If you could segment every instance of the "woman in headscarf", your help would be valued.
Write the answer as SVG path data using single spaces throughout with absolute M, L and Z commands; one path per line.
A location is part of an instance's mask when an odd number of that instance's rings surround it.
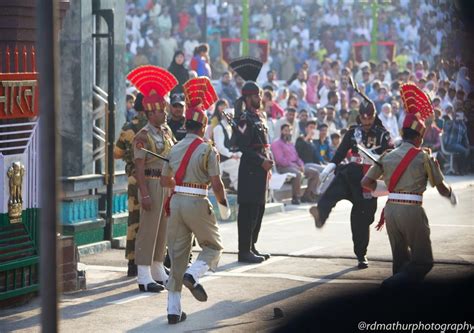
M 310 75 L 307 85 L 307 90 L 306 99 L 309 104 L 313 106 L 314 106 L 319 103 L 318 90 L 319 82 L 320 78 L 319 74 L 315 73 L 314 73 Z
M 185 82 L 189 80 L 189 71 L 184 66 L 184 61 L 185 59 L 183 51 L 179 50 L 174 53 L 173 59 L 169 67 L 168 66 L 168 71 L 174 75 L 178 81 L 178 85 L 171 91 L 171 95 L 178 93 L 183 93 L 183 87 L 182 87 Z

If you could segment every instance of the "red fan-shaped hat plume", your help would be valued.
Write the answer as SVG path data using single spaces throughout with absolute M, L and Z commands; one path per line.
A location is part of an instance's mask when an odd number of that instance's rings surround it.
M 143 102 L 142 102 L 145 110 L 150 111 L 156 109 L 164 109 L 167 100 L 167 96 L 169 93 L 178 83 L 177 79 L 172 74 L 166 70 L 157 66 L 145 65 L 146 66 L 141 66 L 133 70 L 127 75 L 127 79 L 144 95 Z
M 413 83 L 409 83 L 401 85 L 400 91 L 403 102 L 406 115 L 403 124 L 403 128 L 410 128 L 422 134 L 424 133 L 425 127 L 424 121 L 430 116 L 432 115 L 434 111 L 429 96 L 420 89 Z
M 178 83 L 177 79 L 169 72 L 161 67 L 150 65 L 147 65 L 138 67 L 130 72 L 127 76 L 127 78 L 144 96 L 148 96 L 155 93 L 163 97 L 165 97 Z
M 185 95 L 186 109 L 186 119 L 197 121 L 203 124 L 207 124 L 207 118 L 205 111 L 211 107 L 218 99 L 218 97 L 210 80 L 206 77 L 199 77 L 188 80 L 183 86 L 183 90 Z

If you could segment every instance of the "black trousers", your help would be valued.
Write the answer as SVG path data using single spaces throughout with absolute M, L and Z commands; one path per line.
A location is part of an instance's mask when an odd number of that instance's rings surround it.
M 377 207 L 377 198 L 364 199 L 360 182 L 363 176 L 362 167 L 354 163 L 351 163 L 345 166 L 342 166 L 327 189 L 323 194 L 320 199 L 317 206 L 319 211 L 321 221 L 325 222 L 334 206 L 341 200 L 349 200 L 353 205 L 350 217 L 351 224 L 352 238 L 354 245 L 354 253 L 358 258 L 366 255 L 370 236 L 370 225 L 374 222 L 374 217 Z
M 265 209 L 265 205 L 257 204 L 252 204 L 242 203 L 239 204 L 238 219 L 238 238 L 239 246 L 238 244 L 239 253 L 246 253 L 250 251 L 254 247 L 256 242 L 257 242 Z

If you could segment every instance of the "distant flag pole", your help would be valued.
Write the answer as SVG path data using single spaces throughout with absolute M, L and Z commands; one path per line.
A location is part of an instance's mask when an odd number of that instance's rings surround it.
M 378 57 L 377 50 L 378 28 L 378 8 L 379 10 L 378 2 L 377 0 L 373 0 L 371 4 L 372 14 L 372 29 L 371 34 L 370 53 L 370 59 L 376 61 Z
M 242 25 L 241 29 L 242 47 L 242 55 L 244 56 L 248 56 L 249 52 L 249 0 L 242 0 Z

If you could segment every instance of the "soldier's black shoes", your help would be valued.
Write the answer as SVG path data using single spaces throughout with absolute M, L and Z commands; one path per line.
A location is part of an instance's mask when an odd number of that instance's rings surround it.
M 185 321 L 187 317 L 185 312 L 182 312 L 181 315 L 167 314 L 168 324 L 172 325 L 181 322 Z
M 313 216 L 315 223 L 316 228 L 322 228 L 324 224 L 320 219 L 319 210 L 317 206 L 314 206 L 310 208 L 310 214 Z
M 295 197 L 293 197 L 291 201 L 291 204 L 296 205 L 300 205 L 300 201 L 299 198 Z
M 133 260 L 130 260 L 128 264 L 127 276 L 129 277 L 133 277 L 137 276 L 137 266 L 134 262 Z
M 203 302 L 207 301 L 208 297 L 206 292 L 201 284 L 196 284 L 196 282 L 194 278 L 191 274 L 185 273 L 183 277 L 183 284 L 190 290 L 192 294 L 198 301 Z
M 301 197 L 301 202 L 304 203 L 313 203 L 315 202 L 314 199 L 308 196 L 305 195 Z
M 162 291 L 165 289 L 163 285 L 157 283 L 151 282 L 153 283 L 148 283 L 147 285 L 141 284 L 139 284 L 139 290 L 142 292 L 153 292 L 157 293 Z
M 238 260 L 239 262 L 248 263 L 260 263 L 264 261 L 266 259 L 262 256 L 260 256 L 253 253 L 249 251 L 250 252 L 245 253 L 241 253 L 239 252 L 238 256 Z
M 259 256 L 264 257 L 265 260 L 267 260 L 272 256 L 268 253 L 261 253 L 257 250 L 254 248 L 252 248 L 252 251 L 255 255 Z
M 362 256 L 364 257 L 358 257 L 358 268 L 360 269 L 364 269 L 368 268 L 369 264 L 368 260 L 366 256 Z

